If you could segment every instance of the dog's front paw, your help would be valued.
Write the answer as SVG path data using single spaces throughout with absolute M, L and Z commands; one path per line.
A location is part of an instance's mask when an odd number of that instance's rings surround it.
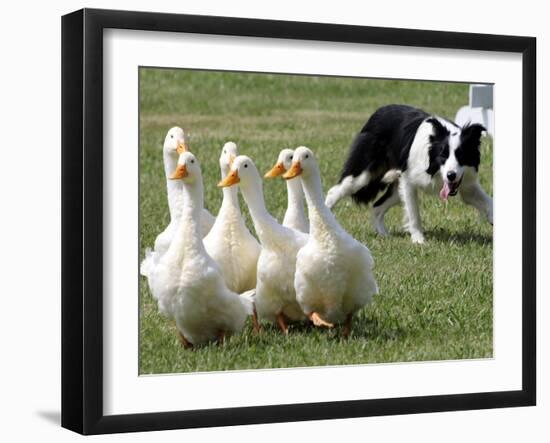
M 424 235 L 420 232 L 415 232 L 411 233 L 411 239 L 414 244 L 425 244 L 425 239 Z
M 383 237 L 387 237 L 388 235 L 384 225 L 377 225 L 379 224 L 375 225 L 375 230 L 378 235 Z
M 384 215 L 375 207 L 373 211 L 372 220 L 373 226 L 378 235 L 383 236 L 387 236 L 387 232 L 385 226 L 384 219 Z
M 338 199 L 337 190 L 336 192 L 335 186 L 328 191 L 325 201 L 325 205 L 330 209 L 335 205 Z

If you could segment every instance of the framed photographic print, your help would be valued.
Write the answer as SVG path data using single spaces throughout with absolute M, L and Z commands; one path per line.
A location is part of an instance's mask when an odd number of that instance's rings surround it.
M 216 17 L 83 9 L 62 17 L 62 282 L 62 425 L 79 433 L 93 434 L 535 405 L 536 398 L 535 277 L 536 238 L 535 117 L 535 38 Z

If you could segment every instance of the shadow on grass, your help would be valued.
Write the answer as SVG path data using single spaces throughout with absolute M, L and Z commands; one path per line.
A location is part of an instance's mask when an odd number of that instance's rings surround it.
M 361 317 L 354 320 L 352 324 L 351 335 L 348 340 L 358 339 L 371 340 L 375 339 L 380 342 L 400 340 L 406 337 L 408 334 L 405 328 L 398 326 L 389 328 L 380 324 L 378 318 L 367 318 Z M 291 326 L 290 334 L 297 333 L 307 334 L 313 331 L 317 331 L 325 335 L 327 340 L 337 340 L 335 341 L 345 340 L 342 335 L 344 327 L 342 324 L 337 324 L 333 329 L 316 328 L 311 322 L 295 323 Z
M 437 228 L 426 232 L 426 237 L 429 242 L 429 239 L 434 239 L 441 242 L 451 242 L 455 243 L 462 244 L 476 243 L 480 245 L 487 245 L 492 243 L 493 239 L 492 235 L 483 234 L 479 233 L 467 232 L 450 232 L 441 228 Z
M 437 228 L 424 231 L 425 237 L 428 244 L 433 240 L 444 243 L 453 243 L 462 245 L 474 243 L 480 245 L 487 245 L 492 243 L 493 239 L 492 235 L 470 232 L 453 232 L 446 230 L 443 228 Z M 403 238 L 410 238 L 410 234 L 405 231 L 391 231 L 386 239 L 392 237 Z M 377 237 L 382 239 L 385 237 Z
M 375 340 L 379 342 L 395 341 L 404 339 L 408 334 L 407 330 L 400 325 L 394 325 L 390 327 L 381 324 L 378 318 L 374 318 L 362 318 L 355 321 L 352 326 L 352 330 L 351 339 L 356 338 L 362 338 L 368 340 Z

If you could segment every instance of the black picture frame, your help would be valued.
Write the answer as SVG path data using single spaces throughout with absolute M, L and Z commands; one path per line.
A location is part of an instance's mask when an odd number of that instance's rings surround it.
M 536 38 L 525 37 L 386 28 L 158 13 L 83 9 L 64 16 L 62 20 L 62 426 L 83 434 L 93 434 L 281 422 L 523 406 L 535 405 L 536 401 L 536 59 Z M 516 391 L 492 392 L 300 404 L 280 405 L 106 416 L 103 412 L 103 301 L 102 296 L 103 274 L 103 147 L 103 31 L 109 28 L 322 41 L 345 42 L 432 48 L 446 48 L 517 53 L 522 55 L 523 82 L 522 139 L 523 250 L 522 263 L 522 389 Z

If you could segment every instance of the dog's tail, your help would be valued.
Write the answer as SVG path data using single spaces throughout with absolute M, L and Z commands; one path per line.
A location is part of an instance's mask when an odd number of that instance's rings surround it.
M 326 197 L 325 204 L 331 209 L 335 204 L 344 197 L 351 196 L 355 203 L 367 204 L 376 198 L 376 196 L 390 184 L 398 180 L 401 176 L 401 170 L 394 168 L 388 168 L 387 163 L 385 159 L 381 162 L 372 157 L 377 150 L 375 144 L 375 137 L 371 136 L 368 132 L 362 132 L 357 136 L 352 145 L 347 159 L 344 165 L 338 184 L 329 189 Z

